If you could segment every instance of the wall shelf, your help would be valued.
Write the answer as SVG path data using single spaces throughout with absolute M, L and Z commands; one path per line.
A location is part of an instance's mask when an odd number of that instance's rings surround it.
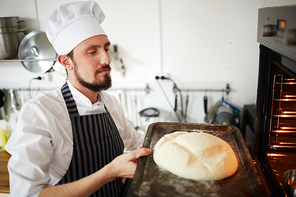
M 57 59 L 37 59 L 39 60 L 33 59 L 10 59 L 6 60 L 0 60 L 0 62 L 31 62 L 46 61 L 57 61 Z

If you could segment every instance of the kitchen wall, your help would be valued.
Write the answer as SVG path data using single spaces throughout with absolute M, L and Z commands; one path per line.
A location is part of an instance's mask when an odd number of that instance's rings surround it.
M 173 84 L 170 80 L 155 81 L 155 75 L 164 75 L 171 78 L 182 91 L 184 105 L 187 94 L 189 99 L 188 106 L 188 122 L 200 123 L 204 121 L 203 98 L 206 94 L 209 99 L 209 108 L 214 106 L 224 96 L 227 102 L 241 109 L 246 104 L 256 104 L 259 46 L 256 40 L 257 28 L 257 12 L 260 7 L 295 4 L 295 1 L 287 1 L 251 0 L 247 1 L 241 0 L 213 0 L 209 1 L 203 0 L 123 0 L 97 0 L 107 16 L 102 26 L 107 33 L 111 42 L 119 47 L 118 59 L 112 59 L 112 70 L 113 86 L 109 92 L 117 97 L 122 104 L 126 115 L 135 126 L 140 126 L 144 132 L 151 122 L 162 121 L 177 121 L 171 106 L 174 102 Z M 25 69 L 20 62 L 0 62 L 0 89 L 28 89 L 29 83 L 32 89 L 38 89 L 39 91 L 33 91 L 29 97 L 28 92 L 22 91 L 26 100 L 43 90 L 59 87 L 64 83 L 66 77 L 64 73 L 55 71 L 45 74 L 32 73 Z M 28 32 L 36 30 L 45 31 L 46 26 L 49 16 L 59 5 L 71 1 L 67 0 L 0 0 L 0 17 L 9 16 L 17 16 L 28 20 L 20 25 L 28 28 Z M 147 119 L 138 116 L 137 112 L 148 107 L 155 107 L 161 111 L 160 117 Z M 228 96 L 224 91 L 210 91 L 226 89 L 226 84 L 230 84 L 231 91 Z M 126 68 L 126 74 L 122 76 L 120 58 Z M 41 75 L 44 80 L 31 80 Z M 148 85 L 150 91 L 144 91 Z M 182 108 L 179 103 L 178 109 Z M 165 94 L 161 91 L 163 87 Z

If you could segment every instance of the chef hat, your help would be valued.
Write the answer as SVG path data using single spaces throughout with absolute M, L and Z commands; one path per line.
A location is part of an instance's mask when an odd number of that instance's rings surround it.
M 46 34 L 49 40 L 58 54 L 59 55 L 66 55 L 70 52 L 80 43 L 86 39 L 96 35 L 106 35 L 100 24 L 104 21 L 105 17 L 104 13 L 100 7 L 96 2 L 92 1 L 88 1 L 82 2 L 77 2 L 69 3 L 62 5 L 50 16 L 48 24 L 46 30 Z

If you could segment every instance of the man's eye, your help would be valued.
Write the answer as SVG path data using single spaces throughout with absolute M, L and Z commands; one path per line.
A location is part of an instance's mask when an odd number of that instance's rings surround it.
M 92 54 L 96 53 L 96 51 L 89 51 L 88 54 Z
M 107 52 L 109 52 L 109 48 L 108 48 L 104 50 Z

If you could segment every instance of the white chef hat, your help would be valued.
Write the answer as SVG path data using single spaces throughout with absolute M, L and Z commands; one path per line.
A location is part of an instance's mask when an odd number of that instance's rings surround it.
M 70 52 L 80 43 L 86 39 L 96 35 L 106 35 L 105 31 L 102 29 L 101 24 L 104 20 L 105 16 L 101 8 L 96 2 L 92 1 L 82 1 L 78 2 L 69 3 L 62 5 L 56 10 L 52 14 L 49 19 L 49 22 L 46 29 L 46 34 L 50 42 L 58 54 L 59 55 L 66 55 Z

